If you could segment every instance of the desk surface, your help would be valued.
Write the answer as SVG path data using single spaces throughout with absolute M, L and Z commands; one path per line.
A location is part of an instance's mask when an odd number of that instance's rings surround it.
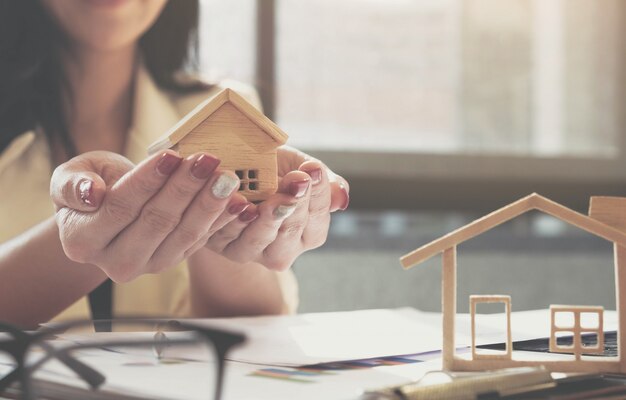
M 335 361 L 325 368 L 294 368 L 272 365 L 268 362 L 248 363 L 237 361 L 227 361 L 224 399 L 329 399 L 357 399 L 364 390 L 402 384 L 418 379 L 428 371 L 441 369 L 439 347 L 432 348 L 431 342 L 425 349 L 392 354 L 415 354 L 411 356 L 388 357 L 388 353 L 382 353 L 385 359 L 343 362 Z M 360 335 L 359 339 L 368 338 L 372 343 L 361 343 L 365 351 L 357 354 L 368 354 L 370 347 L 385 352 L 391 351 L 383 345 L 400 338 L 410 343 L 415 342 L 414 350 L 421 348 L 420 343 L 431 339 L 440 340 L 441 315 L 404 309 L 399 312 L 395 310 L 369 310 L 357 312 L 326 314 L 314 314 L 285 317 L 236 318 L 224 320 L 205 320 L 210 325 L 225 328 L 238 327 L 250 334 L 248 354 L 259 356 L 285 351 L 289 348 L 299 350 L 297 357 L 304 355 L 315 359 L 338 343 L 348 343 L 353 335 Z M 178 368 L 171 368 L 165 373 L 158 368 L 169 368 L 166 364 L 149 365 L 149 373 L 165 377 L 155 386 L 149 387 L 139 379 L 131 378 L 139 373 L 135 354 L 115 353 L 101 349 L 97 354 L 81 354 L 80 357 L 96 357 L 91 359 L 92 365 L 104 365 L 108 362 L 116 373 L 108 382 L 115 387 L 127 388 L 154 398 L 158 395 L 171 395 L 175 398 L 198 398 L 193 385 L 201 380 L 189 380 L 190 376 L 205 376 L 207 366 L 197 362 L 189 362 Z M 512 313 L 513 326 L 519 326 L 522 330 L 520 340 L 545 336 L 541 332 L 550 330 L 537 321 L 545 321 L 547 310 Z M 64 367 L 60 370 L 50 370 L 46 379 L 53 379 L 69 385 L 76 385 L 76 377 Z M 489 336 L 491 327 L 498 321 L 498 315 L 485 315 L 485 343 L 495 343 Z M 418 326 L 404 338 L 406 323 L 402 318 L 412 320 Z M 465 315 L 459 315 L 458 330 L 469 329 L 469 324 Z M 181 397 L 179 392 L 172 392 L 172 388 L 181 387 L 175 383 L 184 384 L 189 396 Z M 610 329 L 615 312 L 608 312 L 605 328 Z M 58 340 L 71 340 L 80 342 L 80 338 L 62 338 Z M 367 337 L 368 329 L 373 330 L 375 334 Z M 366 325 L 357 326 L 348 326 L 359 322 Z M 464 346 L 463 341 L 459 339 L 457 346 Z M 367 357 L 353 357 L 349 359 L 363 359 Z

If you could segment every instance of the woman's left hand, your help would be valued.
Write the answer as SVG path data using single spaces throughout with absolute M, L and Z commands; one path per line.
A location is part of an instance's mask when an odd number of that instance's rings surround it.
M 278 165 L 279 185 L 277 193 L 258 205 L 251 205 L 240 214 L 239 218 L 231 222 L 212 235 L 206 244 L 207 248 L 235 262 L 257 262 L 273 270 L 287 270 L 299 255 L 306 251 L 321 246 L 326 240 L 330 222 L 330 213 L 339 210 L 345 210 L 349 202 L 349 186 L 345 179 L 335 174 L 321 162 L 295 149 L 285 146 L 278 149 Z

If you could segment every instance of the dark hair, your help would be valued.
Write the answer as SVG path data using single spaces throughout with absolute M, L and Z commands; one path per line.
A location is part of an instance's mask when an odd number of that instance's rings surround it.
M 61 146 L 67 156 L 75 155 L 76 151 L 68 132 L 62 107 L 62 96 L 67 87 L 59 55 L 65 37 L 56 23 L 38 0 L 0 0 L 0 151 L 4 150 L 13 139 L 26 131 L 39 127 L 43 129 L 51 146 Z M 187 68 L 196 66 L 198 44 L 197 33 L 199 6 L 197 0 L 170 0 L 152 27 L 144 34 L 139 43 L 145 65 L 158 86 L 164 89 L 179 92 L 193 91 L 206 87 L 197 83 L 182 83 L 176 76 Z

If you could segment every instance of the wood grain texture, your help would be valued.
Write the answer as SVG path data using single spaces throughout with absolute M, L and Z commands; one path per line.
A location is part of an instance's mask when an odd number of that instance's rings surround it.
M 477 220 L 423 246 L 401 257 L 400 261 L 403 267 L 407 269 L 428 259 L 446 249 L 459 244 L 483 233 L 526 212 L 531 209 L 530 199 L 535 195 L 530 195 L 491 213 Z
M 400 261 L 403 267 L 407 269 L 428 259 L 449 247 L 459 244 L 483 233 L 524 213 L 534 210 L 538 210 L 555 217 L 590 233 L 615 243 L 619 243 L 626 246 L 626 233 L 597 220 L 579 213 L 544 197 L 534 193 L 497 210 L 477 220 L 427 244 L 401 257 Z
M 177 144 L 183 137 L 189 133 L 199 124 L 225 103 L 228 99 L 228 94 L 225 90 L 215 96 L 202 102 L 184 117 L 172 128 L 153 143 L 148 149 L 148 154 L 153 154 L 159 151 L 167 149 Z
M 183 157 L 200 152 L 205 152 L 213 155 L 221 160 L 220 168 L 233 171 L 242 170 L 258 170 L 258 189 L 240 191 L 249 201 L 260 201 L 265 199 L 275 192 L 277 188 L 277 167 L 275 142 L 260 128 L 230 103 L 226 102 L 218 109 L 198 125 L 174 147 Z
M 550 352 L 559 353 L 572 353 L 577 360 L 581 360 L 582 354 L 600 354 L 604 353 L 603 315 L 604 311 L 603 307 L 597 306 L 588 306 L 550 305 L 550 319 L 551 330 L 549 342 L 549 348 Z M 581 313 L 593 313 L 598 315 L 598 323 L 596 327 L 583 326 L 581 322 Z M 558 313 L 571 313 L 573 316 L 572 326 L 561 326 L 556 323 L 556 318 Z M 595 333 L 597 336 L 597 345 L 588 347 L 583 346 L 581 335 L 586 333 Z M 571 346 L 563 346 L 558 344 L 557 339 L 557 334 L 561 332 L 569 335 L 571 334 L 573 338 Z
M 602 238 L 608 241 L 621 244 L 626 246 L 626 233 L 595 219 L 570 209 L 544 197 L 540 196 L 533 199 L 534 209 L 544 212 L 587 232 Z
M 474 360 L 464 358 L 458 355 L 453 361 L 450 370 L 455 371 L 485 371 L 515 367 L 537 367 L 542 366 L 553 372 L 580 372 L 595 373 L 599 372 L 612 373 L 619 373 L 621 370 L 619 360 L 602 357 L 592 356 L 583 357 L 580 361 L 576 361 L 572 355 L 572 360 L 552 360 L 532 361 L 516 358 L 515 351 L 512 356 L 512 360 L 484 359 Z
M 281 130 L 278 126 L 236 92 L 227 88 L 226 91 L 230 102 L 268 134 L 280 145 L 285 143 L 288 139 L 288 135 Z
M 285 143 L 288 137 L 283 131 L 241 96 L 230 89 L 226 89 L 200 104 L 147 149 L 150 154 L 166 149 L 171 148 L 179 152 L 184 157 L 200 152 L 212 154 L 221 160 L 220 168 L 234 171 L 254 171 L 255 178 L 251 186 L 248 180 L 243 180 L 239 192 L 252 202 L 263 201 L 276 191 L 278 186 L 277 165 L 277 147 Z
M 148 150 L 149 154 L 154 154 L 155 152 L 169 148 L 175 145 L 227 102 L 232 104 L 251 121 L 255 124 L 267 135 L 275 141 L 275 147 L 285 144 L 289 136 L 282 131 L 279 127 L 247 101 L 233 90 L 226 88 L 215 96 L 203 102 L 195 108 L 183 118 L 173 127 L 150 146 Z
M 543 366 L 551 371 L 570 372 L 585 372 L 626 373 L 626 356 L 621 356 L 626 346 L 626 277 L 626 198 L 593 197 L 590 206 L 590 216 L 583 215 L 537 194 L 533 193 L 421 247 L 403 256 L 400 260 L 403 267 L 407 269 L 439 253 L 443 253 L 442 259 L 443 366 L 445 370 L 462 371 L 478 371 L 525 366 Z M 517 356 L 512 350 L 512 338 L 509 296 L 470 296 L 472 332 L 472 350 L 470 354 L 455 354 L 455 327 L 457 284 L 457 270 L 456 249 L 457 245 L 531 210 L 537 210 L 552 216 L 599 237 L 614 243 L 615 260 L 616 307 L 619 318 L 618 341 L 618 357 L 590 357 L 583 354 L 604 352 L 603 339 L 603 311 L 601 307 L 574 306 L 561 306 L 560 311 L 573 312 L 576 317 L 574 327 L 564 328 L 556 326 L 551 310 L 551 330 L 550 347 L 555 350 L 572 352 L 571 359 L 547 360 L 530 360 Z M 505 355 L 486 356 L 483 354 L 477 355 L 475 349 L 476 345 L 475 307 L 478 302 L 495 302 L 502 301 L 507 305 L 507 351 Z M 574 344 L 571 349 L 560 349 L 556 344 L 556 333 L 560 331 L 572 332 L 574 336 Z M 598 314 L 599 326 L 595 327 L 580 326 L 580 315 L 584 312 L 594 312 Z M 580 333 L 597 333 L 598 344 L 592 348 L 582 346 Z M 554 306 L 550 309 L 559 310 L 558 306 Z
M 442 257 L 442 304 L 443 324 L 442 328 L 443 334 L 443 346 L 442 350 L 443 362 L 443 368 L 448 369 L 452 364 L 454 358 L 455 346 L 455 325 L 456 307 L 457 279 L 456 274 L 457 270 L 456 257 L 456 247 L 454 246 L 445 250 Z
M 626 232 L 626 198 L 620 197 L 603 197 L 595 196 L 590 199 L 589 217 L 604 223 L 605 224 L 613 227 L 623 232 Z
M 618 328 L 617 332 L 618 354 L 621 361 L 621 373 L 626 373 L 626 355 L 624 355 L 624 351 L 626 351 L 626 272 L 626 247 L 616 244 L 614 245 L 615 281 L 616 308 L 618 315 Z

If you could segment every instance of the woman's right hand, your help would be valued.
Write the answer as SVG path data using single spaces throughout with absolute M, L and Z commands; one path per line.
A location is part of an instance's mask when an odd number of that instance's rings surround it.
M 57 209 L 56 218 L 62 245 L 67 256 L 74 261 L 97 265 L 115 282 L 127 282 L 145 273 L 155 273 L 176 265 L 204 243 L 216 231 L 238 216 L 248 203 L 244 197 L 235 192 L 240 182 L 234 173 L 217 169 L 220 160 L 206 154 L 195 154 L 183 160 L 177 153 L 169 150 L 153 156 L 136 166 L 124 157 L 111 152 L 99 151 L 84 153 L 59 166 L 54 172 L 51 182 L 51 196 Z

